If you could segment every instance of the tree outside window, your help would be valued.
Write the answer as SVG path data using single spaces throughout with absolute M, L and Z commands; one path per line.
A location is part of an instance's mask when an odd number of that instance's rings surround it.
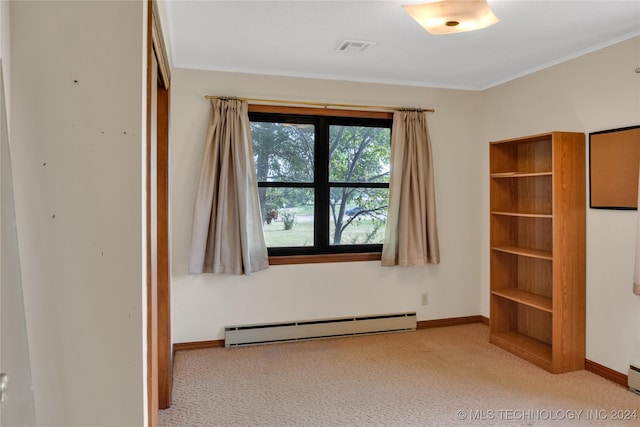
M 387 214 L 390 154 L 391 119 L 377 119 L 260 113 L 250 113 L 251 128 L 261 207 L 263 215 L 265 239 L 271 255 L 381 251 Z

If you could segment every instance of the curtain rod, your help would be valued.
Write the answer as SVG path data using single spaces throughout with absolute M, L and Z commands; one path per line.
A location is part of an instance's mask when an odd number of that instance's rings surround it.
M 351 109 L 366 109 L 388 111 L 408 111 L 406 110 L 414 111 L 435 112 L 435 109 L 410 108 L 406 108 L 382 106 L 363 105 L 351 104 L 329 103 L 323 103 L 299 101 L 274 100 L 266 99 L 242 98 L 226 97 L 207 95 L 206 94 L 205 99 L 236 99 L 249 102 L 265 104 L 299 105 L 326 108 L 333 107 Z

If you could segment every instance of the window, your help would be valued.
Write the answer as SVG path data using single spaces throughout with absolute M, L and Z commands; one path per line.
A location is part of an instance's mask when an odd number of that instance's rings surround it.
M 388 200 L 390 165 L 391 117 L 379 118 L 249 112 L 261 207 L 263 215 L 265 238 L 270 255 L 300 255 L 381 252 L 384 238 Z

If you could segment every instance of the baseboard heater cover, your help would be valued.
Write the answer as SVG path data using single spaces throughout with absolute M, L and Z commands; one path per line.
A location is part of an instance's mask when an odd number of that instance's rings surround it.
M 640 394 L 640 364 L 637 366 L 630 364 L 628 372 L 628 385 L 630 390 L 637 394 Z
M 416 312 L 401 313 L 354 317 L 348 317 L 264 324 L 242 325 L 229 326 L 225 327 L 225 347 L 234 347 L 304 340 L 371 334 L 410 331 L 416 330 L 417 321 Z

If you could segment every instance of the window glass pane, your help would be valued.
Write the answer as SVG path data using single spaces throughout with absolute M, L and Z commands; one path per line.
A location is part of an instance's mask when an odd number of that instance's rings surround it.
M 389 182 L 390 162 L 390 138 L 391 130 L 387 128 L 376 127 L 331 125 L 329 133 L 329 159 L 329 178 L 331 182 L 359 182 L 363 183 L 374 182 Z
M 308 124 L 263 122 L 251 122 L 251 131 L 258 182 L 313 182 L 315 132 L 314 125 Z
M 259 195 L 263 216 L 263 229 L 267 247 L 301 247 L 314 245 L 314 193 L 312 188 L 268 187 L 259 187 Z
M 331 188 L 329 225 L 330 231 L 330 244 L 335 245 L 364 244 L 378 244 L 383 243 L 387 216 L 388 196 L 388 188 L 358 188 L 352 187 L 338 188 Z

